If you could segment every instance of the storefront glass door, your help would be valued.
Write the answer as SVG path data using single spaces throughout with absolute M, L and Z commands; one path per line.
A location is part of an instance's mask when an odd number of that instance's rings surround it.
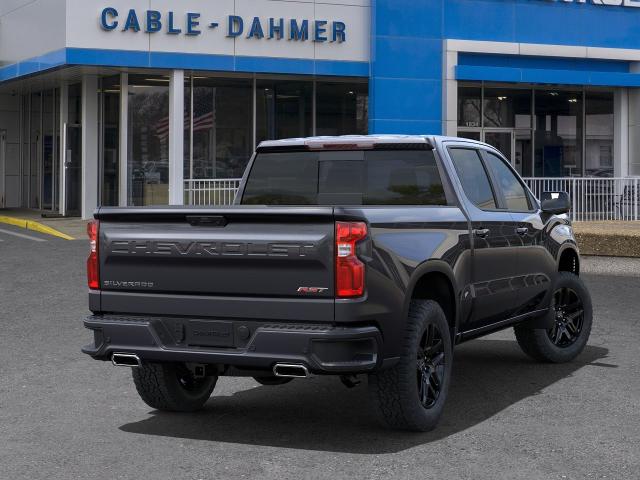
M 81 206 L 82 184 L 81 186 L 82 170 L 81 141 L 81 125 L 67 125 L 66 127 L 64 172 L 65 176 L 65 216 L 79 216 L 81 213 Z
M 493 130 L 484 132 L 484 142 L 489 144 L 496 148 L 512 162 L 513 157 L 513 140 L 514 136 L 512 130 L 505 130 L 497 131 Z

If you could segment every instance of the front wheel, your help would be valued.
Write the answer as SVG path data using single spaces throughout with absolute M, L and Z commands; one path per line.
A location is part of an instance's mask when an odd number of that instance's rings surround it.
M 218 376 L 211 376 L 200 378 L 195 377 L 185 364 L 177 363 L 146 363 L 141 366 L 132 369 L 133 380 L 138 393 L 144 402 L 154 409 L 179 412 L 191 412 L 201 409 L 209 398 L 217 382 Z
M 554 363 L 563 363 L 572 361 L 583 351 L 589 338 L 592 326 L 592 305 L 590 295 L 583 281 L 576 275 L 569 272 L 560 272 L 555 287 L 552 306 L 555 312 L 555 325 L 550 329 L 528 329 L 522 326 L 516 326 L 514 330 L 519 345 L 526 354 L 538 361 Z
M 434 429 L 442 414 L 449 387 L 452 365 L 452 342 L 448 323 L 440 305 L 433 301 L 413 300 L 411 304 L 407 321 L 403 351 L 400 361 L 393 367 L 369 376 L 369 391 L 379 418 L 383 425 L 398 429 L 421 431 L 428 431 Z

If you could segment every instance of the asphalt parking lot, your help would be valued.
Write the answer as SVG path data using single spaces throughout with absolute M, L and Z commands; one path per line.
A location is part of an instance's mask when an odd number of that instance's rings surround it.
M 90 360 L 79 352 L 90 336 L 80 323 L 87 313 L 84 265 L 88 245 L 83 241 L 66 241 L 2 225 L 0 234 L 0 479 L 304 479 L 308 478 L 515 479 L 640 479 L 640 260 L 585 260 L 584 276 L 592 292 L 595 312 L 594 329 L 588 348 L 576 363 L 564 365 L 538 365 L 521 354 L 510 330 L 457 348 L 452 385 L 445 415 L 439 429 L 429 434 L 394 432 L 376 427 L 369 415 L 365 383 L 349 391 L 333 378 L 313 378 L 275 387 L 260 386 L 251 379 L 222 378 L 205 410 L 196 414 L 170 414 L 153 412 L 137 397 L 128 369 Z

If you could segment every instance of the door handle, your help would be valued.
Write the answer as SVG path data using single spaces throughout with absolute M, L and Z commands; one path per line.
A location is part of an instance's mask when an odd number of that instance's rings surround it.
M 516 233 L 521 236 L 522 236 L 526 235 L 529 231 L 530 230 L 526 227 L 521 227 L 516 229 Z
M 490 232 L 490 230 L 485 228 L 486 229 L 479 229 L 473 230 L 473 233 L 477 236 L 481 238 L 485 238 L 489 236 Z

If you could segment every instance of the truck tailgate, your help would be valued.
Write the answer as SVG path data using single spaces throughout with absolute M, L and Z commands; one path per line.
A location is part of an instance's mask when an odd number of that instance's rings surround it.
M 334 294 L 334 230 L 333 209 L 329 207 L 252 207 L 237 207 L 197 209 L 148 208 L 132 209 L 103 208 L 95 215 L 100 222 L 99 242 L 100 282 L 102 292 L 141 293 L 144 297 L 170 295 L 300 298 L 308 297 L 331 299 Z

